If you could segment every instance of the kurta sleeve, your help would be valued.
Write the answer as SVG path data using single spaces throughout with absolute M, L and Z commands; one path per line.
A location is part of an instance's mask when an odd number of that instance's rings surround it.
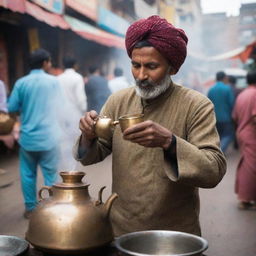
M 187 138 L 185 139 L 176 136 L 176 153 L 178 170 L 174 170 L 173 166 L 169 164 L 167 160 L 165 160 L 165 171 L 168 177 L 172 180 L 196 187 L 209 188 L 216 186 L 220 182 L 226 171 L 226 162 L 224 156 L 219 147 L 219 137 L 215 126 L 216 122 L 213 105 L 209 100 L 204 98 L 204 99 L 190 109 L 191 110 L 187 120 Z
M 255 92 L 252 102 L 252 112 L 251 113 L 252 117 L 256 117 L 256 94 Z

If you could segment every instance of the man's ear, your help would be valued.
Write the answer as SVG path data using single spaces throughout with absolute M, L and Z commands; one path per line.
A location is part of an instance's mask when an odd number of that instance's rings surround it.
M 48 66 L 48 62 L 50 62 L 48 60 L 44 60 L 42 66 L 43 70 L 44 69 Z
M 175 75 L 177 72 L 171 65 L 169 68 L 169 74 L 171 75 Z

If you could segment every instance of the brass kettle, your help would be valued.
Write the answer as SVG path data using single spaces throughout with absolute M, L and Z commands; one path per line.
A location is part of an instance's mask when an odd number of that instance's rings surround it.
M 112 241 L 114 236 L 109 218 L 111 207 L 114 200 L 118 197 L 116 193 L 112 194 L 108 199 L 105 204 L 102 201 L 102 192 L 105 187 L 101 188 L 99 192 L 98 200 L 92 200 L 89 195 L 88 188 L 89 185 L 82 182 L 85 173 L 72 171 L 70 172 L 59 172 L 64 182 L 56 184 L 51 187 L 42 187 L 39 192 L 40 202 L 30 217 L 28 229 L 26 233 L 26 239 L 35 247 L 43 252 L 63 254 L 74 254 L 81 253 L 106 245 Z M 49 197 L 43 199 L 44 190 L 48 191 Z

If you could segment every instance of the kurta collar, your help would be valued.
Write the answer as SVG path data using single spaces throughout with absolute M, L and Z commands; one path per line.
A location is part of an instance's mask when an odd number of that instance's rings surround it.
M 63 71 L 66 73 L 74 73 L 76 71 L 72 68 L 68 68 Z
M 219 81 L 215 84 L 217 84 L 217 86 L 224 86 L 222 85 L 226 86 L 228 84 L 223 83 L 225 82 Z
M 141 97 L 141 103 L 143 107 L 144 108 L 148 106 L 154 105 L 159 103 L 165 101 L 165 99 L 169 97 L 173 91 L 174 89 L 174 85 L 172 81 L 168 89 L 163 93 L 156 98 L 154 99 L 149 100 L 143 99 Z
M 34 69 L 30 71 L 30 74 L 36 74 L 43 73 L 47 73 L 42 69 Z

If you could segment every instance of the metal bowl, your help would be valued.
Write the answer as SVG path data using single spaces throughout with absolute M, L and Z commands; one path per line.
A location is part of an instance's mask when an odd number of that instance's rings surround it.
M 29 243 L 25 240 L 15 236 L 12 236 L 0 235 L 0 256 L 15 256 L 20 255 L 26 251 L 29 247 Z
M 204 239 L 198 236 L 182 232 L 171 231 L 157 230 L 152 230 L 148 231 L 144 231 L 129 233 L 116 238 L 115 245 L 122 255 L 137 256 L 148 256 L 152 255 L 157 256 L 200 256 L 208 247 L 208 242 Z

